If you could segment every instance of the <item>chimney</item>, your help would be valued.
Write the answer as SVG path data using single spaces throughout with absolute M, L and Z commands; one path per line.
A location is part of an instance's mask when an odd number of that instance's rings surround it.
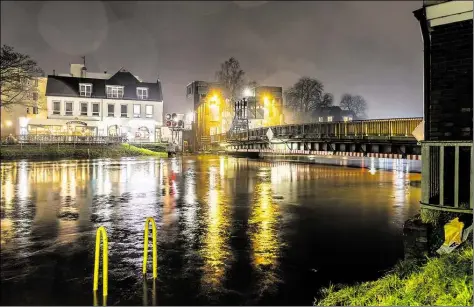
M 84 67 L 84 65 L 82 64 L 70 64 L 70 73 L 72 77 L 81 77 L 82 75 L 82 70 Z
M 56 74 L 54 68 L 53 71 L 53 76 L 57 75 Z
M 85 66 L 81 68 L 81 78 L 86 78 L 86 73 L 87 69 Z

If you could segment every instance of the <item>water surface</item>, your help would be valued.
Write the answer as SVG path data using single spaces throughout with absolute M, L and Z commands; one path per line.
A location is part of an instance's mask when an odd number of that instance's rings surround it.
M 44 162 L 4 162 L 1 167 L 1 305 L 91 305 L 93 301 L 92 290 L 95 232 L 99 226 L 106 226 L 109 243 L 109 305 L 193 305 L 210 304 L 239 305 L 246 304 L 311 305 L 320 288 L 330 283 L 349 283 L 377 278 L 403 257 L 402 223 L 419 209 L 420 189 L 410 185 L 410 181 L 420 181 L 420 174 L 409 173 L 411 164 L 397 160 L 376 160 L 363 168 L 281 162 L 269 162 L 220 156 L 193 156 L 168 159 L 71 160 Z M 155 217 L 158 231 L 158 279 L 153 284 L 151 273 L 151 247 L 147 282 L 142 278 L 143 230 L 146 217 Z M 101 285 L 100 281 L 98 304 L 102 304 Z M 388 163 L 391 170 L 378 170 Z

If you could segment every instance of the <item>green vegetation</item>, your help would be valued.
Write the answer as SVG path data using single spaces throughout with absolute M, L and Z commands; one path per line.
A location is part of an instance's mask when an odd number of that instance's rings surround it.
M 315 301 L 315 305 L 322 306 L 352 305 L 365 306 L 370 305 L 374 306 L 379 305 L 424 306 L 437 305 L 446 306 L 450 305 L 461 306 L 472 306 L 473 300 L 473 251 L 472 244 L 467 245 L 449 254 L 425 259 L 422 263 L 415 260 L 404 260 L 385 276 L 375 281 L 367 282 L 351 286 L 345 286 L 339 287 L 331 285 L 328 289 L 324 289 L 322 293 L 323 299 Z
M 11 159 L 47 159 L 70 158 L 116 158 L 125 157 L 146 156 L 165 157 L 168 155 L 164 152 L 159 152 L 133 146 L 126 144 L 121 144 L 117 145 L 109 145 L 105 146 L 101 145 L 42 145 L 41 147 L 38 145 L 30 145 L 22 146 L 18 145 L 0 146 L 0 159 L 4 160 Z

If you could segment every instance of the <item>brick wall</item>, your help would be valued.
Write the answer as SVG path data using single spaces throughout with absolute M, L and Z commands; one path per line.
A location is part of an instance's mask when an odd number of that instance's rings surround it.
M 473 20 L 464 21 L 432 27 L 431 36 L 431 104 L 429 110 L 430 116 L 428 140 L 473 140 L 473 134 L 473 30 Z

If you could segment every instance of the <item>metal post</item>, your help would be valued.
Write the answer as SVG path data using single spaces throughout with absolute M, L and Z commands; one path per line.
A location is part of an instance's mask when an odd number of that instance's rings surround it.
M 444 205 L 444 146 L 442 145 L 440 146 L 439 155 L 439 205 L 442 206 Z
M 455 160 L 454 169 L 455 173 L 454 174 L 455 178 L 454 179 L 454 207 L 458 207 L 459 205 L 459 146 L 455 146 Z
M 422 186 L 421 184 L 422 192 L 422 203 L 425 204 L 429 204 L 430 194 L 430 159 L 431 161 L 430 152 L 430 148 L 428 144 L 424 143 L 422 143 L 422 149 L 421 147 L 422 155 Z
M 474 208 L 474 146 L 473 146 L 474 144 L 471 144 L 470 148 L 471 154 L 471 159 L 470 178 L 470 208 Z

